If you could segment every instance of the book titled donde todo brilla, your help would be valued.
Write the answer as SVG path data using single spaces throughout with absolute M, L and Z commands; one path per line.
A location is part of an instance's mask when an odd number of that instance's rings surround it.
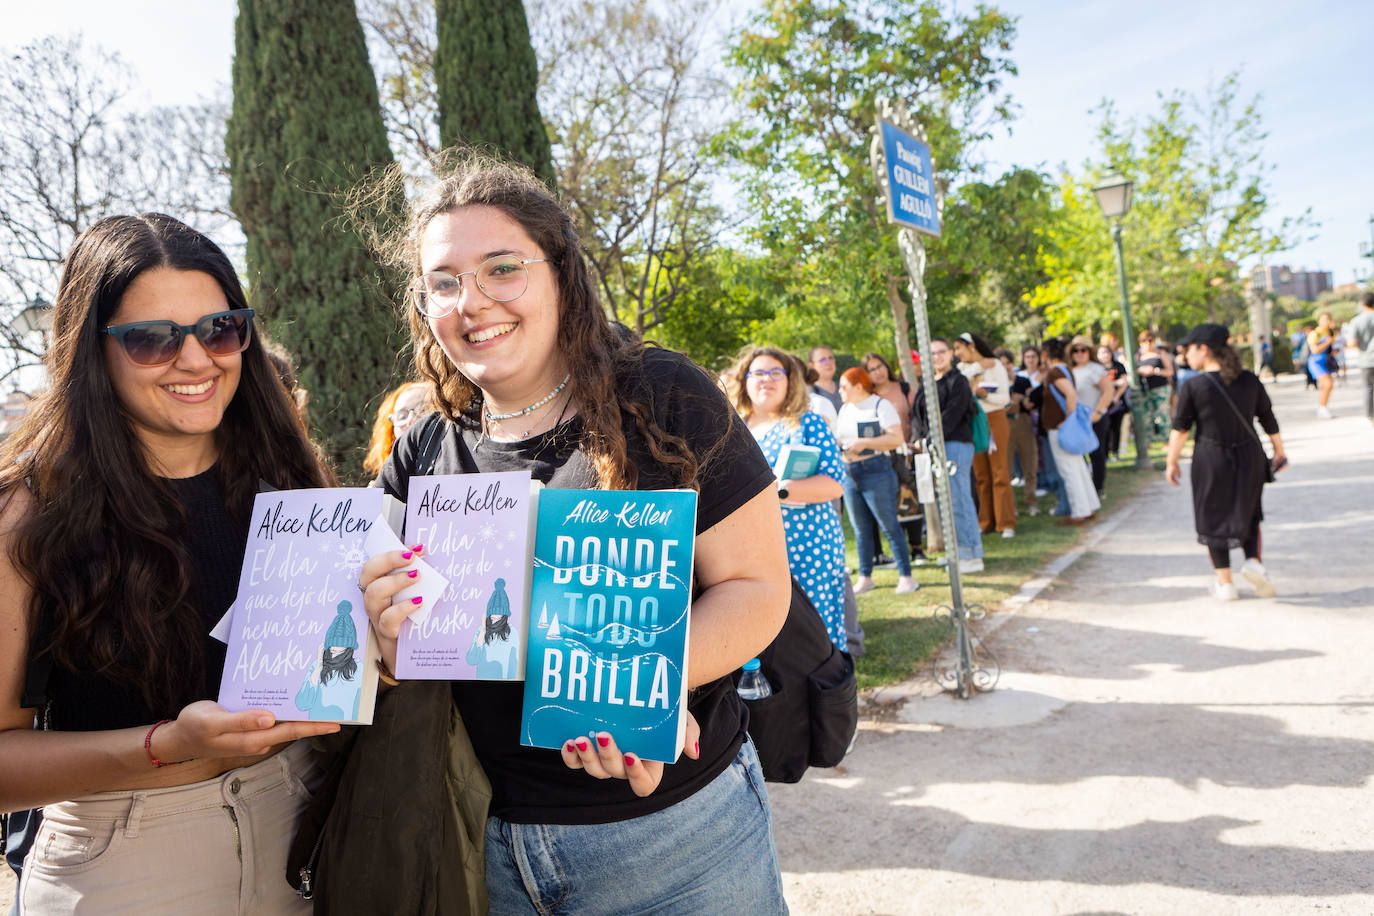
M 521 733 L 522 745 L 559 749 L 569 739 L 609 731 L 620 750 L 648 760 L 674 762 L 685 742 L 688 646 L 697 494 L 688 490 L 628 491 L 545 489 L 539 496 L 531 586 L 529 639 Z

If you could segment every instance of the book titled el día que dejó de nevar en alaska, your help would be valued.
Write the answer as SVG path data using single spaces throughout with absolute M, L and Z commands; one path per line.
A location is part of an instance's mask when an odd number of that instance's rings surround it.
M 400 679 L 517 680 L 524 679 L 528 626 L 531 532 L 540 485 L 525 471 L 412 477 L 406 508 L 405 536 L 408 543 L 423 543 L 425 559 L 447 582 L 435 601 L 427 601 L 402 624 L 398 639 L 395 674 Z
M 314 720 L 364 724 L 371 723 L 376 692 L 378 645 L 365 611 L 357 580 L 364 561 L 379 550 L 401 545 L 390 526 L 399 524 L 399 504 L 377 488 L 324 488 L 264 492 L 256 496 L 236 599 L 215 633 L 228 643 L 218 702 L 229 710 L 266 709 L 279 720 Z

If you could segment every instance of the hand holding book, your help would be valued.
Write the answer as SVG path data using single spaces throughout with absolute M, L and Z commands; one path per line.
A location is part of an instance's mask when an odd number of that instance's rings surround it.
M 564 762 L 570 769 L 585 769 L 590 776 L 599 779 L 615 778 L 626 779 L 637 796 L 646 797 L 656 790 L 662 778 L 664 762 L 645 760 L 631 753 L 621 753 L 610 732 L 596 733 L 594 741 L 583 735 L 564 742 L 561 751 Z M 700 726 L 690 712 L 686 712 L 686 734 L 683 754 L 692 759 L 699 759 Z
M 383 552 L 372 557 L 363 564 L 359 577 L 358 584 L 363 593 L 363 605 L 379 643 L 383 662 L 389 671 L 395 671 L 397 642 L 403 624 L 412 615 L 419 611 L 424 599 L 419 596 L 397 600 L 401 592 L 416 584 L 419 574 L 418 559 L 425 545 L 417 544 L 407 549 Z

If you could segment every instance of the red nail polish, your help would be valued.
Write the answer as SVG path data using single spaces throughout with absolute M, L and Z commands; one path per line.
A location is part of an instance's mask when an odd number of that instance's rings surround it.
M 584 751 L 588 749 L 589 745 L 586 739 L 582 738 L 576 740 L 576 745 L 579 751 Z
M 411 599 L 412 604 L 417 605 L 421 604 L 423 600 L 423 596 L 417 596 Z
M 699 740 L 694 743 L 694 753 L 699 755 Z
M 414 553 L 419 553 L 423 552 L 424 548 L 424 544 L 415 544 L 411 549 Z
M 408 560 L 412 558 L 412 551 L 404 551 L 401 555 L 403 559 Z
M 597 742 L 601 747 L 605 747 L 609 745 L 610 741 L 609 736 L 597 736 Z
M 412 570 L 406 574 L 411 579 L 418 577 L 418 570 Z
M 575 746 L 572 741 L 568 741 L 565 745 L 565 750 L 571 753 L 575 751 Z
M 624 762 L 627 767 L 632 767 L 637 763 L 637 758 L 631 753 L 624 754 Z

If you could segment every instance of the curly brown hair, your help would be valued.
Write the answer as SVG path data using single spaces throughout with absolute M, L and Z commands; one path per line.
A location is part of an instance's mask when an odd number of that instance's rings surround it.
M 414 277 L 420 272 L 419 238 L 432 219 L 473 206 L 493 207 L 518 224 L 544 254 L 557 280 L 558 342 L 570 371 L 568 390 L 583 424 L 580 445 L 596 475 L 598 486 L 605 489 L 635 489 L 639 472 L 628 456 L 625 424 L 631 422 L 645 443 L 653 460 L 670 471 L 678 487 L 695 488 L 700 467 L 710 455 L 694 453 L 685 440 L 660 428 L 653 419 L 652 405 L 635 394 L 643 390 L 645 344 L 624 326 L 611 324 L 602 306 L 571 218 L 551 191 L 530 170 L 464 147 L 444 151 L 430 162 L 437 178 L 412 208 L 406 226 L 390 231 L 383 227 L 370 233 L 379 251 Z M 435 383 L 439 410 L 448 419 L 467 428 L 479 428 L 484 395 L 449 359 L 408 292 L 408 318 L 418 375 Z M 378 201 L 393 198 L 406 179 L 395 166 L 354 201 L 354 213 L 376 212 Z

